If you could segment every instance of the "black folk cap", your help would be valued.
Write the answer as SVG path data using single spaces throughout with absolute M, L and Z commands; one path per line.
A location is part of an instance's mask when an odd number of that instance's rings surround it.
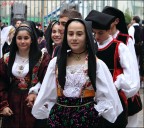
M 125 34 L 128 34 L 127 25 L 126 24 L 125 17 L 122 11 L 114 7 L 109 6 L 105 6 L 102 11 L 102 13 L 108 14 L 117 17 L 115 18 L 119 18 L 119 22 L 116 27 L 117 27 L 117 29 L 121 32 Z
M 88 21 L 92 21 L 92 28 L 97 29 L 106 30 L 110 29 L 111 23 L 115 20 L 115 16 L 110 15 L 94 10 L 93 10 L 87 15 L 88 16 L 84 19 Z

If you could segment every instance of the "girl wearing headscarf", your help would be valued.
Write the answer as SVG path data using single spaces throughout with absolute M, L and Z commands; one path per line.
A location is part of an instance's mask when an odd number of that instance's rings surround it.
M 15 29 L 13 26 L 7 26 L 9 27 L 5 27 L 1 32 L 1 49 L 0 50 L 1 52 L 0 56 L 1 54 L 0 58 L 6 53 L 10 51 L 10 45 L 12 41 L 13 35 L 14 37 Z
M 92 21 L 92 25 L 94 36 L 96 40 L 98 45 L 98 49 L 97 56 L 105 62 L 109 69 L 113 77 L 113 80 L 115 85 L 117 89 L 123 105 L 124 110 L 122 114 L 119 116 L 113 126 L 112 124 L 111 124 L 106 127 L 121 128 L 125 128 L 127 124 L 127 111 L 128 105 L 127 98 L 131 98 L 133 96 L 138 92 L 139 88 L 137 81 L 135 81 L 135 76 L 134 76 L 132 71 L 136 70 L 135 69 L 132 59 L 132 55 L 127 46 L 122 42 L 112 38 L 112 37 L 110 34 L 110 27 L 113 22 L 114 22 L 115 18 L 114 16 L 110 15 L 101 12 L 95 11 L 97 10 L 92 10 L 88 15 L 85 20 Z
M 61 46 L 61 45 L 63 38 L 63 34 L 61 34 L 60 29 L 59 22 L 55 20 L 51 22 L 48 27 L 45 33 L 45 37 L 47 44 L 46 46 L 47 48 L 48 53 L 52 56 L 52 58 L 56 56 L 58 53 L 58 51 Z
M 33 31 L 30 25 L 28 23 L 26 27 L 26 25 L 21 26 L 17 28 L 11 44 L 11 47 L 10 52 L 4 55 L 4 57 L 0 59 L 0 110 L 0 114 L 3 116 L 2 127 L 7 128 L 18 128 L 22 127 L 27 128 L 33 128 L 33 127 L 35 120 L 31 113 L 31 109 L 27 101 L 28 92 L 30 88 L 36 85 L 38 81 L 42 82 L 47 66 L 50 60 L 50 56 L 46 53 L 44 54 L 39 50 L 37 41 L 36 36 Z
M 61 51 L 58 57 L 53 58 L 50 62 L 44 79 L 34 105 L 32 109 L 32 113 L 34 117 L 39 119 L 48 118 L 48 127 L 56 127 L 60 128 L 69 127 L 83 127 L 88 128 L 93 127 L 97 128 L 99 125 L 100 116 L 113 123 L 117 118 L 117 116 L 121 113 L 123 109 L 111 76 L 105 63 L 97 58 L 96 58 L 95 54 L 96 54 L 93 36 L 92 33 L 91 25 L 87 22 L 83 20 L 79 19 L 71 19 L 66 23 L 64 35 L 64 39 L 62 45 Z

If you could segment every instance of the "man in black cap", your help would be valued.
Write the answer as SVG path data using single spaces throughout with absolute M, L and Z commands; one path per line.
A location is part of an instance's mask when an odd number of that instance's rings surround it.
M 110 33 L 112 36 L 118 40 L 124 42 L 129 48 L 131 52 L 131 45 L 133 45 L 133 41 L 131 37 L 128 35 L 128 31 L 127 26 L 126 24 L 124 15 L 122 11 L 116 8 L 108 6 L 105 6 L 102 11 L 102 13 L 108 14 L 116 17 L 115 18 L 115 19 L 111 26 L 111 33 Z
M 106 121 L 104 121 L 105 125 L 105 127 L 119 128 L 125 128 L 127 124 L 127 98 L 128 98 L 135 95 L 137 92 L 139 88 L 138 89 L 137 84 L 134 80 L 133 82 L 134 76 L 133 74 L 132 76 L 132 70 L 136 69 L 135 68 L 132 64 L 132 56 L 127 46 L 123 43 L 115 39 L 114 40 L 110 34 L 110 30 L 111 24 L 115 21 L 115 17 L 104 13 L 93 10 L 87 15 L 86 20 L 91 21 L 92 21 L 92 26 L 95 38 L 98 44 L 98 49 L 97 56 L 105 62 L 109 69 L 113 77 L 114 83 L 118 91 L 124 111 L 121 113 L 114 124 L 112 124 Z
M 139 88 L 140 86 L 140 82 L 139 71 L 136 55 L 134 45 L 134 40 L 132 40 L 132 39 L 128 34 L 127 26 L 126 25 L 125 18 L 123 12 L 116 8 L 108 6 L 106 6 L 102 11 L 102 12 L 116 17 L 114 22 L 112 23 L 111 28 L 111 33 L 110 33 L 113 37 L 114 38 L 115 38 L 120 41 L 124 42 L 128 47 L 131 53 L 132 53 L 133 59 L 133 64 L 135 65 L 135 69 L 133 73 L 135 76 L 135 82 L 136 80 Z M 128 123 L 127 127 L 137 127 L 137 122 L 138 120 L 137 116 L 138 116 L 137 114 L 139 113 L 135 113 L 133 116 L 129 116 L 128 119 Z
M 134 41 L 130 35 L 128 33 L 127 24 L 126 26 L 125 18 L 123 12 L 116 8 L 108 6 L 105 6 L 103 10 L 102 9 L 102 13 L 105 13 L 110 15 L 115 16 L 115 19 L 111 26 L 111 29 L 110 34 L 111 34 L 113 38 L 115 38 L 120 41 L 121 41 L 127 45 L 129 49 L 132 54 L 134 61 L 135 66 L 137 69 L 137 74 L 139 74 L 138 66 L 136 56 L 134 45 Z M 139 78 L 138 79 L 139 81 Z

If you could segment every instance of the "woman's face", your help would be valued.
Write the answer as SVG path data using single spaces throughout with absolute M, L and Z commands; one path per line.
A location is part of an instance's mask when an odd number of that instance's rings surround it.
M 52 28 L 51 39 L 52 37 L 53 42 L 57 45 L 61 44 L 63 39 L 63 36 L 60 32 L 60 26 L 58 24 L 54 24 Z
M 32 42 L 31 40 L 31 36 L 30 36 L 29 32 L 28 32 L 25 30 L 20 30 L 17 35 L 16 38 L 16 43 L 18 47 L 19 51 L 24 51 L 22 52 L 29 51 L 30 50 L 30 46 Z
M 72 51 L 76 53 L 78 53 L 83 52 L 86 48 L 86 37 L 85 28 L 83 24 L 77 21 L 72 21 L 69 25 L 67 29 L 68 29 L 67 34 L 67 38 L 68 44 Z

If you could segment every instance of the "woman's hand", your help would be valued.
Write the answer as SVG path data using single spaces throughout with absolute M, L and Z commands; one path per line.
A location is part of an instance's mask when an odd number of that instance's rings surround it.
M 5 107 L 0 113 L 1 115 L 5 116 L 9 116 L 13 115 L 13 111 L 8 107 Z
M 37 94 L 31 93 L 30 93 L 26 99 L 27 103 L 28 108 L 29 107 L 32 107 L 34 103 L 37 96 Z

